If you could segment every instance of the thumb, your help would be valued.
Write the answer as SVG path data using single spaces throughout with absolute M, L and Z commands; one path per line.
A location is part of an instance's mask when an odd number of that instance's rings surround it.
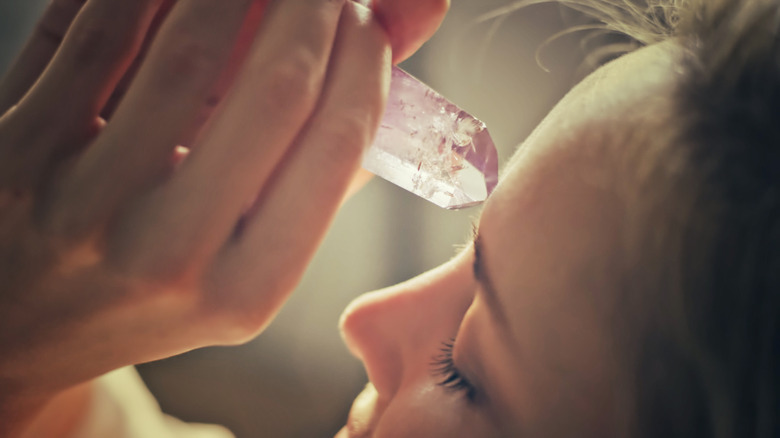
M 450 0 L 373 0 L 372 9 L 387 32 L 393 49 L 393 63 L 401 62 L 410 56 L 422 46 L 436 31 L 445 17 L 450 5 Z

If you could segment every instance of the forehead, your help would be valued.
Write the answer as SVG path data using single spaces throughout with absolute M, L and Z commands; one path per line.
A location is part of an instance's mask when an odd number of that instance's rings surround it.
M 619 181 L 619 175 L 624 175 L 625 153 L 645 147 L 657 132 L 653 130 L 668 119 L 665 115 L 674 85 L 676 44 L 669 42 L 644 48 L 623 57 L 599 69 L 576 86 L 553 110 L 542 122 L 517 152 L 504 171 L 501 183 L 485 208 L 482 220 L 488 220 L 492 214 L 505 218 L 507 225 L 516 224 L 521 217 L 558 213 L 565 218 L 568 209 L 592 210 L 621 191 L 619 186 L 630 181 Z M 557 221 L 550 217 L 550 226 Z
M 669 99 L 673 83 L 674 49 L 672 44 L 666 43 L 640 49 L 601 68 L 581 82 L 556 106 L 517 152 L 505 170 L 501 183 L 483 211 L 482 222 L 491 222 L 493 214 L 508 235 L 523 234 L 529 226 L 550 230 L 561 226 L 586 231 L 587 217 L 596 216 L 594 225 L 597 229 L 607 218 L 621 212 L 620 185 L 630 182 L 617 180 L 624 170 L 618 167 L 626 161 L 621 156 L 629 150 L 643 148 L 643 139 L 653 135 L 650 119 L 655 118 Z M 574 236 L 578 241 L 588 237 Z
M 652 112 L 655 100 L 669 99 L 672 61 L 667 48 L 659 46 L 647 48 L 626 56 L 596 72 L 572 91 L 529 138 L 507 168 L 499 186 L 486 205 L 480 223 L 485 265 L 510 323 L 511 339 L 523 359 L 508 368 L 507 375 L 519 368 L 533 376 L 533 385 L 564 379 L 586 385 L 610 368 L 603 363 L 605 357 L 613 357 L 610 323 L 613 314 L 623 267 L 623 235 L 626 204 L 620 195 L 620 182 L 616 168 L 620 149 L 638 146 L 616 144 L 623 137 L 622 132 L 643 129 L 641 113 Z

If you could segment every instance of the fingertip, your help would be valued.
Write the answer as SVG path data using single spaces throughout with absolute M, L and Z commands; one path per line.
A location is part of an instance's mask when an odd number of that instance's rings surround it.
M 352 7 L 345 8 L 343 20 L 342 24 L 347 23 L 352 23 L 355 25 L 348 25 L 344 31 L 348 33 L 361 29 L 358 34 L 348 38 L 360 41 L 365 50 L 372 53 L 376 53 L 381 57 L 388 73 L 386 83 L 384 88 L 389 88 L 389 71 L 391 66 L 392 50 L 391 42 L 388 34 L 377 18 L 376 13 L 363 5 L 360 1 L 352 1 Z
M 372 179 L 374 175 L 370 172 L 362 168 L 359 168 L 353 177 L 347 189 L 342 201 L 342 205 L 345 202 L 357 193 Z
M 393 63 L 401 62 L 418 50 L 438 29 L 450 7 L 450 0 L 373 0 L 372 7 L 378 19 L 387 32 L 393 51 Z
M 379 38 L 384 43 L 388 46 L 391 46 L 390 36 L 380 18 L 372 7 L 372 0 L 353 0 L 351 10 L 354 11 L 358 21 L 365 27 L 370 27 L 374 28 L 373 34 Z

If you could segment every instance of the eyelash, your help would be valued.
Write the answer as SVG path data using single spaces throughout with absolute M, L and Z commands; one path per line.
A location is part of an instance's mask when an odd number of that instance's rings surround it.
M 436 384 L 452 392 L 462 393 L 469 401 L 474 402 L 477 394 L 475 386 L 458 370 L 454 363 L 453 353 L 456 339 L 452 338 L 442 342 L 439 353 L 432 358 L 431 364 L 431 368 L 433 376 L 441 380 Z M 476 240 L 478 235 L 478 223 L 472 220 L 472 240 Z M 473 268 L 475 276 L 477 275 L 478 259 L 479 255 L 475 244 L 474 253 L 475 260 Z
M 476 389 L 471 383 L 457 368 L 454 363 L 453 356 L 453 352 L 455 344 L 455 338 L 443 342 L 439 353 L 432 358 L 431 366 L 433 375 L 441 380 L 436 384 L 452 392 L 462 393 L 470 401 L 474 401 L 476 397 Z

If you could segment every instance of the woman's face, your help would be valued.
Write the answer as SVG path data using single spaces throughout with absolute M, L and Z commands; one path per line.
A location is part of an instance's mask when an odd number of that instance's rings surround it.
M 481 214 L 476 241 L 451 261 L 406 283 L 359 297 L 342 315 L 343 334 L 351 350 L 363 361 L 371 382 L 353 405 L 349 421 L 338 437 L 482 437 L 519 436 L 548 437 L 621 435 L 630 412 L 629 391 L 624 379 L 629 371 L 622 364 L 612 321 L 619 311 L 617 279 L 622 268 L 625 203 L 619 196 L 614 147 L 601 147 L 617 129 L 642 129 L 638 126 L 624 126 L 625 115 L 646 107 L 669 91 L 673 74 L 670 49 L 662 45 L 644 48 L 600 69 L 575 88 L 552 112 L 513 159 L 502 180 Z

